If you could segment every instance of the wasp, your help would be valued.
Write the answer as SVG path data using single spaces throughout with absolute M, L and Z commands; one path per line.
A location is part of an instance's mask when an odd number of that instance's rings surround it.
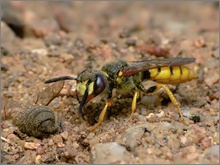
M 45 83 L 50 83 L 62 80 L 73 80 L 77 81 L 77 85 L 76 90 L 77 98 L 79 102 L 79 107 L 78 112 L 84 119 L 83 106 L 91 100 L 102 93 L 106 93 L 107 97 L 105 105 L 100 114 L 98 122 L 94 125 L 91 131 L 94 131 L 103 121 L 108 108 L 112 103 L 111 99 L 112 97 L 112 92 L 114 88 L 121 90 L 125 92 L 131 92 L 134 94 L 131 106 L 131 113 L 129 119 L 131 118 L 134 112 L 136 112 L 136 103 L 141 91 L 147 94 L 151 94 L 157 91 L 162 88 L 165 90 L 174 106 L 178 109 L 179 114 L 184 123 L 188 124 L 184 119 L 179 103 L 174 96 L 166 84 L 177 84 L 187 82 L 194 79 L 198 78 L 195 72 L 189 68 L 184 65 L 195 62 L 195 58 L 169 58 L 167 59 L 158 59 L 130 62 L 131 63 L 121 60 L 115 62 L 111 62 L 104 65 L 101 70 L 87 69 L 83 71 L 79 74 L 77 78 L 69 76 L 63 76 L 47 80 Z M 149 80 L 155 81 L 158 84 L 147 89 L 146 90 L 142 84 L 142 82 Z

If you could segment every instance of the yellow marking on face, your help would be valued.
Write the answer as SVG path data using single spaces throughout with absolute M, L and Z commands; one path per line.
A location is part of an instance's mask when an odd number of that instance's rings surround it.
M 86 86 L 88 82 L 88 79 L 87 81 L 81 82 L 80 81 L 77 85 L 77 89 L 76 87 L 77 93 L 78 91 L 81 95 L 85 95 L 84 94 L 86 90 Z
M 94 92 L 94 82 L 91 82 L 88 87 L 88 95 L 89 95 Z
M 88 79 L 87 81 L 81 82 L 80 82 L 77 84 L 77 88 L 76 88 L 78 92 L 82 95 L 84 95 L 86 90 L 86 85 L 87 87 Z M 88 86 L 88 95 L 89 95 L 93 92 L 94 88 L 94 82 L 91 82 Z

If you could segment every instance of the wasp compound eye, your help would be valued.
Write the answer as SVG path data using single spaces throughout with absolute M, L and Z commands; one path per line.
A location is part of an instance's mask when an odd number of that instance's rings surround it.
M 96 77 L 96 79 L 94 85 L 94 94 L 97 95 L 101 93 L 105 88 L 106 86 L 106 82 L 104 78 L 101 74 L 97 74 Z

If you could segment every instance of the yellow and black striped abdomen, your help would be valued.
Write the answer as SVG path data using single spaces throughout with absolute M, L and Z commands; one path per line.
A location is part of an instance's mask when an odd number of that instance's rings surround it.
M 185 66 L 175 66 L 171 67 L 163 67 L 151 69 L 149 70 L 150 74 L 150 79 L 158 83 L 165 84 L 176 84 L 183 83 L 189 81 L 193 79 L 197 79 L 198 78 L 196 74 L 193 70 L 190 69 Z

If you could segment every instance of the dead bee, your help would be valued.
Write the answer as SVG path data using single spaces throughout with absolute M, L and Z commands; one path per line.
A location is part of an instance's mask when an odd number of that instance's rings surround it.
M 175 107 L 178 109 L 181 118 L 187 125 L 187 123 L 184 119 L 180 106 L 178 102 L 175 98 L 173 94 L 165 84 L 176 84 L 183 83 L 189 81 L 193 79 L 197 79 L 197 75 L 190 69 L 183 65 L 195 62 L 195 58 L 172 58 L 168 59 L 158 59 L 141 61 L 133 62 L 129 63 L 122 60 L 116 62 L 112 62 L 107 64 L 103 66 L 101 70 L 86 69 L 79 74 L 77 78 L 69 76 L 64 76 L 55 78 L 45 81 L 45 83 L 50 83 L 62 80 L 77 80 L 77 89 L 76 87 L 77 98 L 80 104 L 78 112 L 83 118 L 83 108 L 85 104 L 95 97 L 103 92 L 107 92 L 107 100 L 103 109 L 100 114 L 98 123 L 95 124 L 91 131 L 94 131 L 101 123 L 104 119 L 107 109 L 112 104 L 111 99 L 112 95 L 112 91 L 114 88 L 122 90 L 126 92 L 133 92 L 134 94 L 132 102 L 130 119 L 136 110 L 136 101 L 139 96 L 139 92 L 144 92 L 148 94 L 155 92 L 162 88 L 164 88 Z M 141 83 L 145 80 L 151 80 L 157 82 L 158 84 L 149 88 L 150 89 L 145 89 Z

